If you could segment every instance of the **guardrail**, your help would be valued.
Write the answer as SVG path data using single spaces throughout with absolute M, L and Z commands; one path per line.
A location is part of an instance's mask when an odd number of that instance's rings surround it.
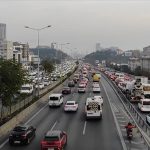
M 150 150 L 150 137 L 149 139 L 150 133 L 150 128 L 142 117 L 139 113 L 135 108 L 133 105 L 126 97 L 114 82 L 110 80 L 107 76 L 102 73 L 102 75 L 105 79 L 110 85 L 122 103 L 124 108 L 127 113 L 132 119 L 133 121 L 136 125 L 141 135 L 141 139 L 142 137 L 144 141 L 148 148 L 148 150 Z M 142 127 L 143 131 L 142 131 L 140 127 Z

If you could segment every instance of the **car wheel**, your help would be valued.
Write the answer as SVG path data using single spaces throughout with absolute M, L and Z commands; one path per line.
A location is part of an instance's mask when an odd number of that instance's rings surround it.
M 11 145 L 14 145 L 14 142 L 13 141 L 9 141 L 10 146 Z
M 29 144 L 30 143 L 30 139 L 28 138 L 26 142 L 26 144 Z

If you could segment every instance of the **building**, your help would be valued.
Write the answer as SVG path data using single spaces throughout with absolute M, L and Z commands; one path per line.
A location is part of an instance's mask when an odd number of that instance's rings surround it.
M 130 50 L 131 51 L 126 51 L 124 52 L 124 56 L 128 57 L 132 57 L 132 51 Z
M 101 51 L 101 47 L 100 43 L 96 43 L 96 51 Z
M 116 49 L 117 55 L 119 55 L 123 54 L 123 50 L 122 50 L 118 48 Z
M 150 46 L 146 46 L 148 47 L 144 47 L 143 50 L 142 56 L 150 56 Z
M 141 67 L 141 62 L 140 58 L 131 57 L 133 58 L 129 58 L 128 65 L 131 71 L 136 71 L 134 70 L 138 67 Z
M 29 46 L 27 42 L 27 44 L 23 44 L 18 42 L 14 42 L 13 44 L 15 48 L 15 50 L 17 50 L 21 52 L 22 55 L 21 58 L 22 56 L 21 61 L 23 63 L 28 63 L 29 61 Z
M 0 41 L 0 58 L 7 59 L 8 60 L 9 59 L 13 59 L 13 42 L 9 41 Z
M 19 46 L 13 46 L 13 59 L 17 61 L 18 63 L 22 63 L 22 56 L 23 46 L 21 45 L 17 45 Z
M 0 41 L 5 41 L 6 39 L 6 24 L 0 23 Z
M 142 57 L 141 58 L 141 67 L 142 71 L 149 72 L 150 74 L 150 56 L 144 56 Z

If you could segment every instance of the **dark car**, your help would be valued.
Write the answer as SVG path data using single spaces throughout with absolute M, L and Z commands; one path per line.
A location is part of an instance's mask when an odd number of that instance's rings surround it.
M 70 94 L 71 92 L 71 88 L 69 87 L 64 87 L 62 91 L 62 94 Z
M 77 83 L 78 81 L 78 80 L 75 76 L 73 79 L 74 83 Z
M 74 87 L 75 85 L 74 81 L 73 80 L 68 82 L 68 87 Z
M 10 145 L 17 144 L 29 144 L 34 137 L 35 137 L 35 133 L 36 129 L 32 126 L 24 125 L 19 125 L 14 128 L 9 136 L 9 141 Z
M 65 146 L 67 143 L 67 134 L 63 131 L 58 130 L 54 130 L 52 131 L 48 131 L 45 136 L 43 140 L 41 142 L 41 150 L 50 150 L 48 149 L 52 150 L 50 149 L 55 150 L 62 150 Z

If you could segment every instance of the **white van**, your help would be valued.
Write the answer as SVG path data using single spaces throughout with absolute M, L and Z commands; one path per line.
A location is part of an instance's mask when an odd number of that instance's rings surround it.
M 49 97 L 49 106 L 61 106 L 59 105 L 63 104 L 63 94 L 51 94 Z
M 19 90 L 20 94 L 32 94 L 33 92 L 33 85 L 31 84 L 24 84 L 23 86 L 22 84 L 20 91 Z
M 102 118 L 102 104 L 100 99 L 98 98 L 87 98 L 85 108 L 86 117 L 87 119 L 94 118 L 92 119 L 96 118 L 100 118 L 98 119 Z
M 138 108 L 139 108 L 141 112 L 150 112 L 150 99 L 140 99 L 139 103 L 138 104 Z

